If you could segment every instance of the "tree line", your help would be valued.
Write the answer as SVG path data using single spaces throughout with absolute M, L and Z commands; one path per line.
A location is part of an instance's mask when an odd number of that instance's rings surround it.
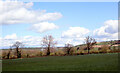
M 56 42 L 53 37 L 50 35 L 43 37 L 42 40 L 42 45 L 41 43 L 42 47 L 46 50 L 46 55 L 44 56 L 48 56 L 52 54 L 50 50 L 56 47 L 54 46 L 57 44 L 57 40 Z M 21 58 L 22 56 L 22 50 L 21 52 L 23 45 L 24 47 L 23 43 L 22 43 L 18 41 L 14 43 L 10 48 L 7 54 L 1 57 L 4 59 L 6 56 L 6 59 L 9 59 L 10 57 L 11 51 L 12 53 L 12 49 L 13 47 L 15 52 L 16 58 Z M 86 46 L 82 46 L 84 47 L 82 48 L 87 50 L 87 53 L 86 54 L 90 54 L 91 52 L 90 51 L 96 43 L 97 43 L 95 39 L 89 36 L 87 36 L 84 41 Z M 79 47 L 77 47 L 74 51 L 73 47 L 75 47 L 71 44 L 67 43 L 68 44 L 65 44 L 64 50 L 65 54 L 63 55 L 71 55 L 72 52 L 72 55 L 75 50 L 78 52 L 78 51 L 82 49 Z M 108 49 L 107 50 L 111 48 L 108 46 L 104 46 L 100 48 L 99 49 L 99 50 L 103 50 L 103 47 L 105 52 L 106 50 L 104 49 Z M 77 54 L 75 55 L 79 55 L 80 53 L 75 53 Z M 84 53 L 81 53 L 81 54 L 85 54 Z M 56 54 L 55 52 L 54 56 Z

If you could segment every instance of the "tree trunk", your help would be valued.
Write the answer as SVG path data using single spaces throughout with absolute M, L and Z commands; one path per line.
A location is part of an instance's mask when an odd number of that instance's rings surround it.
M 20 53 L 18 46 L 16 49 L 17 54 L 17 58 L 21 58 L 21 51 Z
M 47 51 L 47 55 L 50 55 L 50 47 L 48 47 Z
M 7 55 L 7 59 L 11 58 L 10 57 L 10 50 Z
M 88 47 L 88 55 L 89 53 L 90 47 L 89 49 Z
M 67 50 L 67 55 L 71 54 L 70 53 L 70 48 L 66 48 Z
M 18 52 L 18 47 L 16 47 L 16 51 L 17 57 L 18 59 L 18 54 L 19 50 Z

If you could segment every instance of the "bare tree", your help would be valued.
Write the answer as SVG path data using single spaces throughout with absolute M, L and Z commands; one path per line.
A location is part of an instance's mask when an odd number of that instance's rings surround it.
M 42 42 L 42 46 L 46 47 L 47 49 L 47 55 L 50 55 L 50 49 L 54 47 L 57 43 L 58 42 L 54 41 L 54 38 L 50 35 L 43 37 Z
M 21 58 L 21 48 L 19 48 L 25 46 L 20 42 L 19 41 L 15 42 L 12 46 L 13 47 L 15 47 L 15 51 L 16 51 L 17 58 Z
M 71 54 L 70 53 L 71 48 L 72 50 L 73 45 L 68 43 L 66 44 L 65 45 L 65 50 L 67 55 Z
M 88 52 L 89 55 L 89 51 L 93 46 L 95 43 L 96 45 L 96 40 L 93 38 L 89 36 L 87 36 L 85 40 L 86 45 Z

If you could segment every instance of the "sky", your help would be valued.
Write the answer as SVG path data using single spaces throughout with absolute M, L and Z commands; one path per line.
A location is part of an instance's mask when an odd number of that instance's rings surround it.
M 67 43 L 72 43 L 70 44 L 76 45 L 83 44 L 84 42 L 85 37 L 89 35 L 90 36 L 96 39 L 96 41 L 100 42 L 101 41 L 115 40 L 118 39 L 118 3 L 116 2 L 27 2 L 9 1 L 0 1 L 0 14 L 1 12 L 0 19 L 0 25 L 2 28 L 2 34 L 0 37 L 0 41 L 2 41 L 1 46 L 2 47 L 8 47 L 15 43 L 17 41 L 19 41 L 23 43 L 27 47 L 38 47 L 41 45 L 41 41 L 44 36 L 48 35 L 52 35 L 57 43 L 59 43 L 55 46 L 63 46 Z

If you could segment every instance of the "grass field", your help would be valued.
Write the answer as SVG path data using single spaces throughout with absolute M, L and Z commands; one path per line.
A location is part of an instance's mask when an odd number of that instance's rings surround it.
M 71 56 L 50 56 L 46 57 L 32 58 L 19 59 L 3 60 L 3 71 L 117 71 L 118 69 L 118 54 L 116 53 L 112 53 L 114 54 L 93 54 L 87 55 Z

